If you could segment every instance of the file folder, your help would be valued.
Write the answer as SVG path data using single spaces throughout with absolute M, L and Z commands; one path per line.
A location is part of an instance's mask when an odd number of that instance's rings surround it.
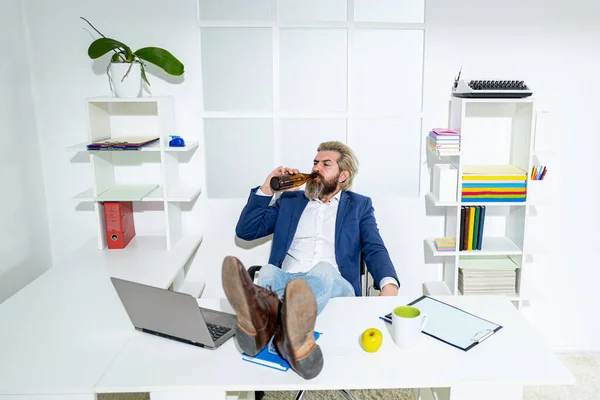
M 446 303 L 428 296 L 422 296 L 407 305 L 417 307 L 423 314 L 427 315 L 427 322 L 423 330 L 423 333 L 466 352 L 484 341 L 500 330 L 502 326 L 493 322 L 489 321 Z M 391 312 L 385 316 L 380 318 L 391 324 Z
M 87 150 L 136 150 L 153 143 L 159 140 L 159 137 L 142 137 L 128 136 L 126 137 L 106 138 L 106 139 L 91 143 L 87 145 Z
M 131 241 L 136 234 L 133 216 L 133 206 L 132 202 L 104 202 L 105 228 L 108 249 L 124 249 Z

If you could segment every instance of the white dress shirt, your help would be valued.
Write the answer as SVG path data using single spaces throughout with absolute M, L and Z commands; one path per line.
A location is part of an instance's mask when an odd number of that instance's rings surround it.
M 318 263 L 322 261 L 329 263 L 339 272 L 339 268 L 336 262 L 335 253 L 335 233 L 337 212 L 341 195 L 341 190 L 329 202 L 325 203 L 318 199 L 310 200 L 303 212 L 290 247 L 282 264 L 282 270 L 290 273 L 307 272 Z M 386 277 L 381 280 L 379 287 L 383 288 L 386 284 L 391 283 L 397 286 L 395 279 L 391 277 Z M 259 187 L 256 194 L 266 196 Z

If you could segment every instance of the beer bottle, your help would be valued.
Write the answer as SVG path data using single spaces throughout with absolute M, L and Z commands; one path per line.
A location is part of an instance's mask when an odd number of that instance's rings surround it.
M 314 173 L 309 174 L 299 173 L 300 174 L 286 175 L 276 176 L 270 179 L 270 187 L 275 191 L 283 190 L 303 185 L 305 183 L 315 178 L 318 175 Z

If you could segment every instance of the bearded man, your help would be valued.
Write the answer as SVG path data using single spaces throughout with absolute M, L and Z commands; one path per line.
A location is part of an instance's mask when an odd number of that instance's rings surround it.
M 223 289 L 238 318 L 235 337 L 242 351 L 253 356 L 267 345 L 273 336 L 277 350 L 297 373 L 306 379 L 311 379 L 318 375 L 323 365 L 321 350 L 312 336 L 316 317 L 323 309 L 331 297 L 360 296 L 360 259 L 363 252 L 367 267 L 381 296 L 397 296 L 400 284 L 395 269 L 379 232 L 370 198 L 350 191 L 352 182 L 358 171 L 358 161 L 353 151 L 342 142 L 330 141 L 319 144 L 312 170 L 316 177 L 306 183 L 305 190 L 294 188 L 283 191 L 277 201 L 270 205 L 273 194 L 270 184 L 271 177 L 299 173 L 298 169 L 279 167 L 272 171 L 261 186 L 253 188 L 236 227 L 236 236 L 249 242 L 273 233 L 273 241 L 269 261 L 260 269 L 257 284 L 253 283 L 245 267 L 236 257 L 229 256 L 223 261 L 222 277 Z

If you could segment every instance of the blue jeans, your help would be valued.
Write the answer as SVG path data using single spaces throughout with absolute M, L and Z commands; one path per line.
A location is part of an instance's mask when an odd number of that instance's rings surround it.
M 316 299 L 319 315 L 331 297 L 355 297 L 354 287 L 330 264 L 326 262 L 318 262 L 309 272 L 293 273 L 289 273 L 282 270 L 282 269 L 270 264 L 265 265 L 260 269 L 257 284 L 262 287 L 268 288 L 277 293 L 280 298 L 283 298 L 284 291 L 287 284 L 291 279 L 298 278 L 304 278 L 312 289 Z

